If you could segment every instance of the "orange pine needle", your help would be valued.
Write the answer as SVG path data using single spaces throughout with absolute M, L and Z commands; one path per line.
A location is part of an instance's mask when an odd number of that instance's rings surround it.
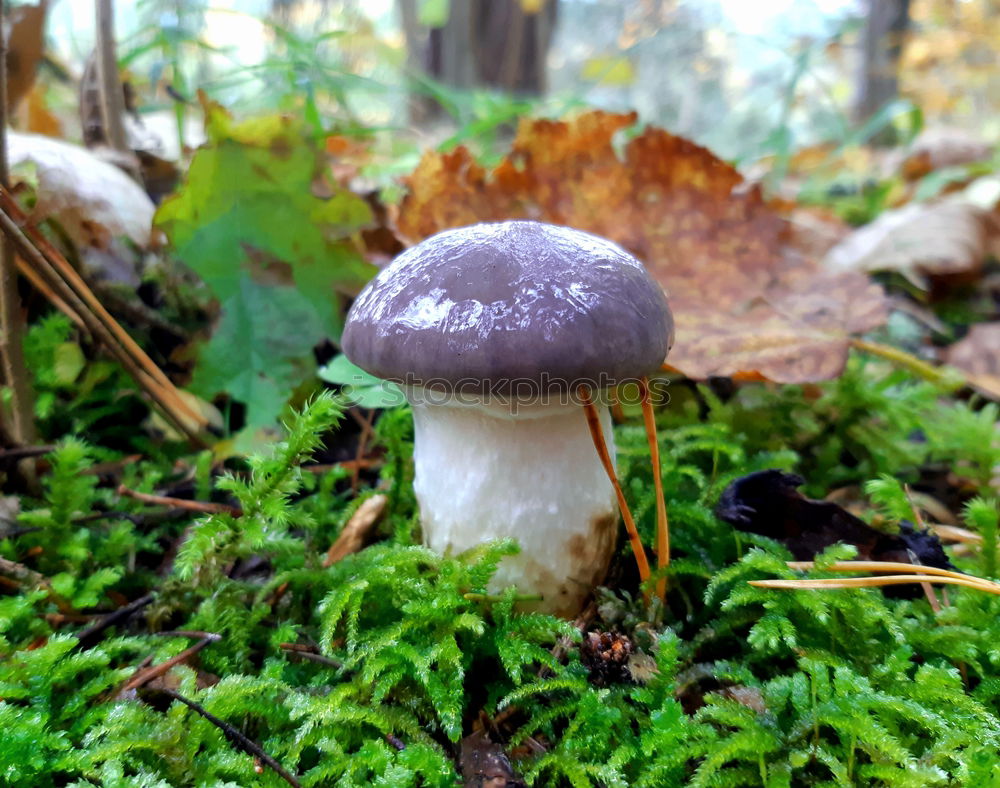
M 1000 596 L 1000 584 L 985 583 L 979 580 L 933 575 L 910 574 L 912 575 L 888 575 L 868 577 L 822 578 L 798 579 L 780 579 L 748 581 L 750 585 L 761 588 L 791 590 L 821 590 L 878 587 L 890 585 L 931 583 L 964 586 Z
M 669 525 L 662 483 L 661 467 L 655 420 L 650 395 L 648 378 L 644 375 L 639 382 L 642 401 L 642 409 L 651 460 L 654 482 L 657 524 L 657 547 L 658 569 L 662 570 L 669 566 L 670 555 Z M 666 576 L 658 578 L 656 592 L 662 603 L 666 601 Z
M 580 386 L 578 390 L 595 448 L 603 466 L 614 489 L 636 561 L 641 581 L 645 583 L 650 577 L 650 568 L 633 518 L 617 478 L 614 468 L 603 434 L 597 410 L 593 402 L 590 390 L 587 386 Z

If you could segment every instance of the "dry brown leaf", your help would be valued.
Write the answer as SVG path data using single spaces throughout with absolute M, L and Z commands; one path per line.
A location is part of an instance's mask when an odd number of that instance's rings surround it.
M 657 128 L 649 127 L 626 143 L 621 156 L 616 151 L 616 133 L 635 125 L 636 115 L 590 112 L 567 121 L 523 120 L 509 156 L 490 174 L 463 147 L 446 154 L 427 152 L 408 181 L 409 191 L 400 208 L 397 226 L 404 237 L 414 242 L 443 229 L 490 219 L 531 218 L 575 227 L 613 239 L 638 256 L 666 289 L 676 320 L 676 342 L 668 363 L 694 379 L 720 375 L 800 383 L 833 377 L 840 372 L 846 359 L 849 333 L 868 330 L 886 319 L 883 292 L 859 272 L 828 272 L 792 248 L 787 221 L 735 169 L 698 145 Z
M 47 2 L 44 0 L 37 5 L 20 5 L 10 9 L 7 42 L 7 109 L 10 113 L 28 93 L 34 83 L 37 66 L 42 57 Z
M 832 270 L 897 271 L 921 286 L 925 285 L 925 276 L 963 276 L 977 273 L 989 255 L 995 251 L 1000 239 L 1000 223 L 994 213 L 970 202 L 963 196 L 955 196 L 930 204 L 916 203 L 885 212 L 872 223 L 858 229 L 828 252 L 824 261 Z
M 62 125 L 57 117 L 51 113 L 45 103 L 45 90 L 39 85 L 35 85 L 29 92 L 20 111 L 24 121 L 21 128 L 39 134 L 43 134 L 48 137 L 61 137 L 63 132 Z
M 973 325 L 965 338 L 951 346 L 946 352 L 946 361 L 966 374 L 971 385 L 985 395 L 1000 401 L 1000 322 L 989 322 Z
M 360 550 L 372 529 L 384 514 L 388 501 L 387 495 L 381 494 L 375 494 L 363 502 L 349 519 L 337 539 L 328 550 L 323 562 L 323 567 L 328 567 L 338 562 L 347 556 Z
M 966 130 L 952 127 L 934 127 L 922 131 L 912 144 L 900 166 L 901 175 L 908 180 L 918 180 L 933 171 L 947 167 L 960 166 L 989 160 L 993 153 L 992 146 Z

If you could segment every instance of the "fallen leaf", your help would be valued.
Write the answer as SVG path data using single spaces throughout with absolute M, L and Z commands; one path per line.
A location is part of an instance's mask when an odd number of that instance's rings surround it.
M 834 502 L 808 499 L 795 489 L 805 482 L 801 477 L 776 470 L 765 470 L 749 474 L 733 481 L 723 492 L 716 508 L 717 517 L 739 530 L 761 535 L 783 542 L 797 561 L 813 560 L 817 554 L 837 543 L 854 545 L 858 551 L 858 560 L 912 563 L 911 553 L 921 565 L 946 569 L 954 568 L 945 554 L 938 538 L 931 532 L 918 530 L 904 521 L 897 535 L 878 531 Z M 901 586 L 885 593 L 899 597 L 917 597 L 923 592 L 918 587 Z
M 382 517 L 388 503 L 388 497 L 383 494 L 376 494 L 364 501 L 349 519 L 336 540 L 328 550 L 322 565 L 326 568 L 340 561 L 347 556 L 360 550 L 371 531 Z
M 7 41 L 7 111 L 11 113 L 18 104 L 30 91 L 34 82 L 37 66 L 42 56 L 47 2 L 44 0 L 37 5 L 21 5 L 10 8 Z
M 224 391 L 247 405 L 246 423 L 250 430 L 274 425 L 291 390 L 315 371 L 312 348 L 325 338 L 338 339 L 343 320 L 344 294 L 356 294 L 377 269 L 365 262 L 356 233 L 372 222 L 372 211 L 361 197 L 332 183 L 317 195 L 317 182 L 324 174 L 325 156 L 298 120 L 274 114 L 237 123 L 220 107 L 203 99 L 209 142 L 195 153 L 180 191 L 160 205 L 156 220 L 168 237 L 177 256 L 203 279 L 222 306 L 221 318 L 209 343 L 201 348 L 191 390 L 208 399 Z
M 993 152 L 992 146 L 980 138 L 965 130 L 953 127 L 932 127 L 921 132 L 913 142 L 900 165 L 901 174 L 908 180 L 916 180 L 934 171 L 949 167 L 955 167 L 989 160 Z
M 949 347 L 945 354 L 945 361 L 965 373 L 971 385 L 988 397 L 1000 400 L 1000 322 L 978 323 L 971 327 L 966 337 Z
M 954 196 L 929 204 L 916 203 L 885 212 L 869 225 L 859 228 L 829 251 L 825 259 L 826 266 L 835 271 L 896 271 L 922 287 L 927 287 L 927 276 L 965 276 L 974 274 L 980 270 L 989 256 L 995 253 L 1000 245 L 1000 222 L 994 213 L 970 202 L 962 196 Z
M 43 87 L 36 84 L 30 90 L 23 106 L 19 111 L 24 123 L 19 126 L 30 132 L 58 138 L 63 134 L 62 123 L 47 107 L 45 99 L 45 91 Z
M 400 207 L 397 226 L 404 239 L 415 242 L 441 230 L 488 220 L 528 218 L 568 225 L 612 239 L 639 257 L 667 292 L 676 321 L 676 343 L 668 361 L 671 367 L 695 379 L 720 375 L 785 382 L 805 382 L 837 376 L 846 360 L 849 333 L 871 329 L 885 320 L 886 307 L 882 291 L 857 271 L 826 271 L 791 246 L 787 221 L 733 168 L 699 145 L 650 126 L 627 142 L 619 156 L 615 136 L 636 124 L 636 114 L 612 114 L 594 111 L 566 121 L 522 120 L 510 154 L 489 174 L 464 147 L 448 153 L 428 152 L 408 180 L 409 190 Z

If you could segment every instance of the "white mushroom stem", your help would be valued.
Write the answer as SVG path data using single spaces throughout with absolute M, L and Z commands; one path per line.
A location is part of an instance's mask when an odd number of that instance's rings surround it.
M 511 406 L 499 401 L 463 403 L 432 391 L 417 389 L 409 393 L 415 420 L 415 490 L 419 503 L 425 544 L 436 552 L 456 554 L 491 540 L 511 537 L 520 544 L 521 553 L 503 560 L 489 590 L 493 593 L 513 584 L 523 593 L 543 596 L 536 609 L 568 617 L 577 615 L 587 594 L 603 579 L 616 544 L 618 508 L 615 493 L 594 448 L 583 408 L 577 403 Z M 613 458 L 614 452 L 610 415 L 606 406 L 600 406 L 600 420 Z

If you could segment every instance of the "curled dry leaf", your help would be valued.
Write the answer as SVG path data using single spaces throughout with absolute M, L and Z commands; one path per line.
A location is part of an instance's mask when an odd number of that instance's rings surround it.
M 848 334 L 873 328 L 886 318 L 883 292 L 855 271 L 827 271 L 791 247 L 787 221 L 737 171 L 704 148 L 651 126 L 629 140 L 619 156 L 614 137 L 635 124 L 636 115 L 589 112 L 569 121 L 523 120 L 509 156 L 490 174 L 463 147 L 448 153 L 427 152 L 408 182 L 409 190 L 399 210 L 398 229 L 412 243 L 447 228 L 488 220 L 529 218 L 567 225 L 610 238 L 638 256 L 667 291 L 676 320 L 676 342 L 668 363 L 694 379 L 717 375 L 800 383 L 834 377 L 842 370 L 848 347 Z
M 895 210 L 887 211 L 871 224 L 859 228 L 828 252 L 824 262 L 834 271 L 896 271 L 923 287 L 927 276 L 964 276 L 977 273 L 989 255 L 995 253 L 1000 243 L 1000 222 L 992 211 L 975 204 L 962 194 L 929 204 L 911 204 Z
M 971 385 L 985 395 L 994 399 L 1000 400 L 1000 322 L 979 323 L 971 327 L 966 337 L 949 348 L 946 353 L 946 361 L 966 374 Z

